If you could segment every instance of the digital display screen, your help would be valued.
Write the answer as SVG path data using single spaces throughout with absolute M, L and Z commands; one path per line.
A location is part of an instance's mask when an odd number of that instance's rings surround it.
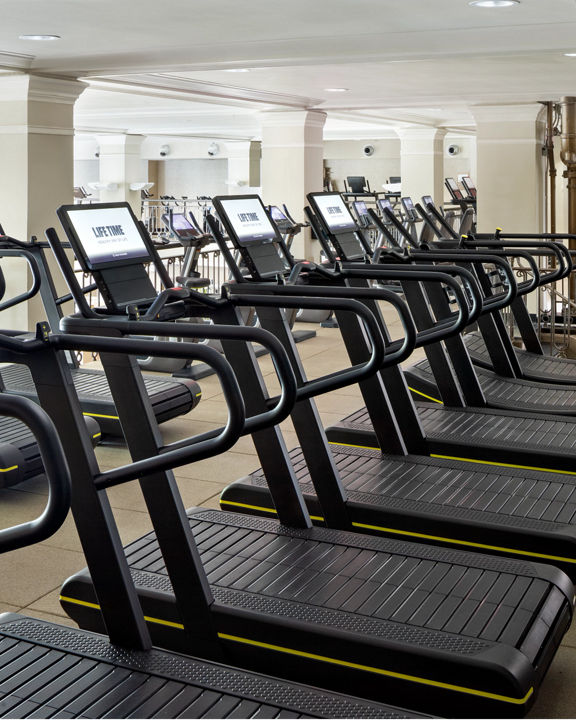
M 404 206 L 407 210 L 414 210 L 414 205 L 412 199 L 409 197 L 405 197 L 401 200 Z
M 270 212 L 272 219 L 276 222 L 281 221 L 288 221 L 288 219 L 284 213 L 276 206 L 270 206 Z
M 378 203 L 382 211 L 386 209 L 393 211 L 392 205 L 390 201 L 386 198 L 378 199 Z
M 452 192 L 454 197 L 458 199 L 462 199 L 462 193 L 459 188 L 456 182 L 453 178 L 446 178 L 446 184 Z
M 146 259 L 150 257 L 137 225 L 127 206 L 111 207 L 102 208 L 97 205 L 85 206 L 81 210 L 69 209 L 66 212 L 70 224 L 84 252 L 86 259 L 94 266 L 123 261 L 127 261 L 135 258 Z
M 424 196 L 422 196 L 422 200 L 425 205 L 432 204 L 434 204 L 432 196 L 426 195 Z
M 198 231 L 196 229 L 189 221 L 183 213 L 172 213 L 172 225 L 171 229 L 180 237 L 190 238 L 198 235 Z M 170 227 L 170 214 L 163 214 L 162 219 L 167 226 Z
M 354 205 L 356 211 L 359 216 L 367 216 L 368 214 L 368 209 L 365 202 L 363 201 L 356 201 L 355 200 Z
M 338 193 L 332 194 L 318 194 L 312 196 L 317 207 L 325 223 L 329 230 L 334 232 L 343 230 L 352 231 L 356 230 L 357 226 L 344 201 Z
M 250 198 L 220 198 L 220 204 L 225 213 L 238 241 L 244 244 L 266 240 L 270 241 L 276 239 L 276 232 L 269 218 L 261 201 L 258 197 Z

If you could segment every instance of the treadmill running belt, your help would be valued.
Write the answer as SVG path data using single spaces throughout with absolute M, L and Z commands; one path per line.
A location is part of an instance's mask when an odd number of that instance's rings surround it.
M 418 456 L 403 456 L 382 455 L 379 450 L 332 445 L 331 450 L 348 498 L 348 507 L 353 525 L 364 532 L 417 539 L 425 537 L 442 545 L 471 547 L 549 562 L 559 566 L 572 577 L 576 578 L 576 477 L 552 473 L 492 467 Z M 220 503 L 223 509 L 254 513 L 269 517 L 276 513 L 261 469 L 231 484 L 221 494 Z M 290 451 L 290 457 L 311 514 L 317 522 L 322 522 L 322 513 L 301 448 Z
M 558 645 L 569 617 L 569 600 L 557 582 L 560 573 L 552 567 L 319 528 L 303 531 L 286 529 L 273 520 L 192 508 L 187 513 L 216 602 L 213 609 L 217 629 L 233 659 L 246 663 L 252 646 L 272 643 L 273 652 L 259 652 L 252 667 L 277 674 L 275 662 L 286 671 L 282 655 L 299 655 L 290 677 L 301 680 L 309 664 L 326 663 L 330 670 L 318 675 L 332 690 L 348 680 L 351 666 L 365 671 L 353 673 L 356 692 L 376 699 L 391 686 L 407 698 L 416 692 L 419 702 L 444 699 L 447 691 L 456 712 L 470 712 L 470 694 L 475 695 L 474 708 L 486 700 L 504 699 L 506 712 L 527 703 L 532 693 L 522 682 L 496 670 L 490 658 L 506 657 L 511 667 L 536 668 L 538 676 L 545 671 L 553 647 Z M 164 563 L 153 532 L 126 547 L 126 553 L 155 645 L 183 651 L 185 641 Z M 75 621 L 87 629 L 98 630 L 102 622 L 89 575 L 86 569 L 68 580 L 62 590 L 61 604 Z M 240 613 L 241 620 L 233 624 L 234 613 Z M 440 687 L 449 680 L 451 688 Z
M 302 717 L 379 718 L 424 717 L 418 714 L 353 698 L 349 698 L 204 661 L 160 651 L 138 652 L 111 646 L 105 637 L 14 615 L 2 615 L 0 619 L 0 716 L 14 718 L 130 718 L 249 718 L 298 718 Z
M 533 379 L 538 381 L 576 384 L 576 359 L 553 357 L 549 355 L 541 355 L 517 348 L 513 348 L 523 371 L 527 379 Z M 474 363 L 483 367 L 491 368 L 492 364 L 484 342 L 480 334 L 474 332 L 464 336 L 464 341 Z
M 501 409 L 576 416 L 576 387 L 568 385 L 550 384 L 522 379 L 514 379 L 502 377 L 490 370 L 476 366 L 475 371 L 489 407 Z M 411 366 L 404 371 L 409 386 L 427 395 L 440 399 L 440 395 L 428 361 L 424 359 Z
M 84 413 L 96 417 L 104 434 L 121 435 L 121 428 L 106 377 L 102 370 L 81 368 L 72 370 L 73 381 Z M 145 386 L 158 422 L 161 423 L 190 411 L 198 404 L 201 394 L 200 388 L 194 380 L 157 377 L 152 375 L 143 375 Z M 1 377 L 8 393 L 13 393 L 36 399 L 36 390 L 29 369 L 23 365 L 10 364 L 0 370 Z

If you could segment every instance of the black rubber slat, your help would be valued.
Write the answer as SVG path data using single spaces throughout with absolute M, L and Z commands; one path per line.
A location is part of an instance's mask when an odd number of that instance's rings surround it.
M 299 717 L 384 718 L 425 716 L 380 704 L 327 692 L 162 651 L 133 652 L 111 646 L 105 637 L 14 615 L 4 615 L 0 623 L 0 713 L 1 717 L 118 718 L 123 717 L 156 718 Z M 40 661 L 45 668 L 38 672 Z

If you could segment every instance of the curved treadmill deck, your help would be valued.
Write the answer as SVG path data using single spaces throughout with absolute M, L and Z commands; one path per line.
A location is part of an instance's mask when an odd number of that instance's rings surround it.
M 0 488 L 12 486 L 40 475 L 44 472 L 37 441 L 27 426 L 22 422 L 13 418 L 5 417 L 0 417 Z M 100 439 L 100 431 L 96 422 L 90 418 L 84 418 L 94 444 Z
M 557 383 L 550 384 L 522 379 L 513 379 L 500 376 L 493 371 L 482 367 L 476 367 L 475 371 L 478 378 L 488 406 L 495 409 L 513 410 L 561 415 L 576 416 L 576 387 Z M 417 392 L 441 400 L 435 379 L 428 362 L 425 358 L 404 370 L 409 387 Z
M 122 437 L 121 427 L 106 377 L 101 370 L 81 368 L 71 370 L 76 391 L 84 414 L 96 419 L 104 435 L 118 436 Z M 193 380 L 149 375 L 143 374 L 144 381 L 157 421 L 161 423 L 190 411 L 199 403 L 201 396 L 200 386 Z M 8 392 L 36 399 L 36 391 L 29 369 L 23 365 L 10 365 L 0 369 L 1 377 Z
M 348 498 L 347 504 L 354 527 L 363 532 L 418 541 L 423 539 L 440 545 L 500 554 L 554 564 L 576 580 L 576 477 L 565 475 L 508 468 L 484 467 L 468 463 L 417 456 L 402 457 L 382 454 L 379 450 L 332 445 L 331 450 Z M 262 470 L 227 486 L 219 497 L 222 509 L 271 517 L 276 513 Z M 322 513 L 301 448 L 291 450 L 290 456 L 310 513 L 317 523 L 322 523 Z
M 544 382 L 576 385 L 576 359 L 563 358 L 537 354 L 518 348 L 514 348 L 517 357 L 526 379 L 540 382 Z M 480 334 L 475 332 L 464 335 L 464 340 L 473 362 L 477 365 L 492 370 L 492 364 L 488 352 Z
M 542 414 L 473 408 L 451 408 L 435 403 L 415 402 L 426 437 L 428 454 L 435 456 L 462 459 L 491 464 L 506 464 L 525 469 L 572 473 L 576 472 L 576 418 L 565 416 L 552 417 Z M 329 441 L 353 446 L 377 448 L 378 442 L 367 409 L 362 408 L 326 430 Z
M 289 718 L 312 717 L 339 718 L 381 718 L 428 717 L 416 713 L 322 691 L 196 659 L 157 650 L 138 652 L 112 647 L 105 637 L 12 614 L 0 616 L 0 716 L 15 718 L 178 718 Z
M 356 694 L 377 699 L 384 697 L 425 710 L 459 716 L 524 714 L 534 698 L 535 692 L 569 622 L 573 588 L 565 576 L 552 567 L 319 528 L 292 531 L 273 520 L 194 508 L 187 513 L 216 602 L 212 607 L 216 627 L 231 663 L 331 688 L 353 687 Z M 157 541 L 151 532 L 125 549 L 154 644 L 186 651 L 185 638 Z M 87 569 L 68 579 L 62 590 L 61 603 L 72 618 L 86 629 L 100 630 L 102 620 Z

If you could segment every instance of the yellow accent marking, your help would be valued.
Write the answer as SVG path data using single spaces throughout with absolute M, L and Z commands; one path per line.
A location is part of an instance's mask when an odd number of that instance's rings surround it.
M 99 437 L 101 437 L 102 433 L 100 432 L 97 433 L 92 436 L 94 440 L 95 439 Z
M 571 471 L 520 465 L 499 462 L 482 460 L 469 458 L 455 457 L 436 454 L 430 454 L 430 457 L 434 458 L 452 460 L 488 465 L 513 468 L 514 469 L 531 470 L 552 473 L 570 475 L 576 475 L 576 471 Z
M 101 609 L 99 604 L 92 603 L 87 601 L 83 601 L 81 600 L 60 595 L 58 599 L 62 602 L 66 602 L 83 606 L 99 610 Z
M 118 420 L 120 420 L 118 416 L 99 414 L 97 413 L 83 412 L 83 415 L 87 416 L 103 418 Z
M 202 393 L 203 392 L 199 392 L 195 394 L 195 397 L 201 397 Z
M 92 609 L 101 610 L 101 606 L 98 604 L 69 597 L 61 595 L 59 599 L 62 602 L 84 606 Z M 173 622 L 147 616 L 143 616 L 145 620 L 155 624 L 159 624 L 184 630 L 184 624 Z
M 348 444 L 334 441 L 329 441 L 330 446 L 331 445 L 335 445 L 345 447 L 364 449 L 381 452 L 379 451 L 381 450 L 377 447 L 371 446 L 364 446 L 352 444 Z
M 18 465 L 16 465 L 6 468 L 0 468 L 0 472 L 7 472 L 18 469 Z
M 383 675 L 399 679 L 440 688 L 487 698 L 517 705 L 525 704 L 534 692 L 532 686 L 523 698 L 515 698 L 465 687 L 396 672 L 330 657 L 293 649 L 222 633 L 218 633 L 218 637 L 222 639 L 272 650 L 296 656 L 308 658 L 319 661 Z
M 351 522 L 354 527 L 362 528 L 403 535 L 418 538 L 446 542 L 494 551 L 500 551 L 506 553 L 511 553 L 550 560 L 561 561 L 569 563 L 576 563 L 576 558 L 569 558 L 545 554 L 505 547 L 496 546 L 468 541 L 414 532 L 406 531 L 361 523 Z
M 440 400 L 426 394 L 409 386 L 409 390 L 434 402 L 443 405 L 445 404 Z
M 511 704 L 520 705 L 525 704 L 534 692 L 532 686 L 523 698 L 515 698 L 442 682 L 365 665 L 346 661 L 339 659 L 275 645 L 237 636 L 230 635 L 223 633 L 217 633 L 220 639 L 263 648 L 287 654 L 319 661 L 327 663 L 369 672 L 425 685 L 477 696 Z M 59 600 L 100 610 L 100 605 L 67 597 L 61 595 Z M 181 624 L 145 616 L 146 621 L 180 629 L 184 629 Z
M 219 502 L 222 506 L 223 504 L 239 507 L 266 512 L 277 515 L 277 511 L 274 509 L 270 509 L 265 507 L 236 502 L 234 501 L 224 500 L 220 498 Z M 320 516 L 316 516 L 310 515 L 310 519 L 324 522 L 324 517 Z

